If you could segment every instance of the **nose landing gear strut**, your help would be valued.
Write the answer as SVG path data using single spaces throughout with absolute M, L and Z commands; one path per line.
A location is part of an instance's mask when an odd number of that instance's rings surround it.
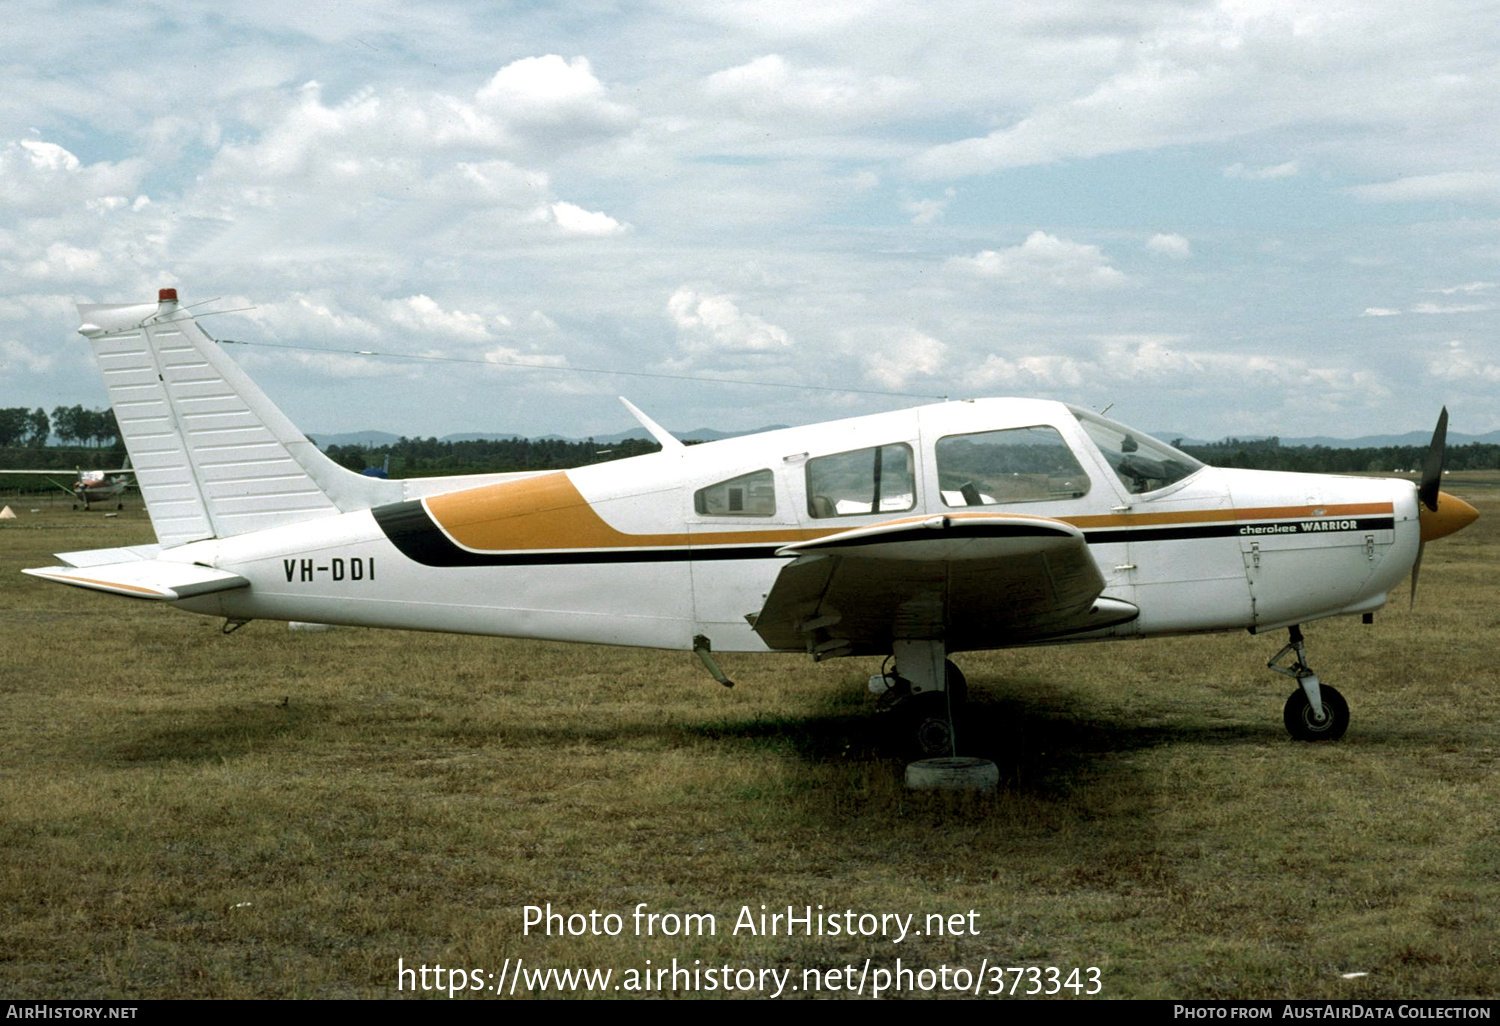
M 1273 671 L 1296 680 L 1300 687 L 1290 695 L 1284 708 L 1284 725 L 1294 738 L 1305 741 L 1336 740 L 1342 737 L 1348 728 L 1350 716 L 1347 702 L 1337 690 L 1321 683 L 1317 675 L 1307 663 L 1303 636 L 1299 624 L 1290 627 L 1290 640 L 1267 665 Z M 1280 665 L 1289 655 L 1293 657 L 1289 666 Z

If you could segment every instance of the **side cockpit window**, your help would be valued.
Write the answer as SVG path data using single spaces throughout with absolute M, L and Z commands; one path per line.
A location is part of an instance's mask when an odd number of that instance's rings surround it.
M 774 480 L 771 470 L 765 469 L 720 482 L 698 490 L 694 496 L 694 508 L 696 513 L 703 516 L 773 516 L 776 511 Z
M 911 448 L 904 444 L 892 444 L 810 459 L 807 464 L 806 473 L 809 516 L 823 518 L 907 511 L 914 508 L 916 500 L 915 465 Z
M 1058 431 L 1048 425 L 941 437 L 935 448 L 940 491 L 946 506 L 980 506 L 1078 498 L 1089 492 L 1090 480 Z

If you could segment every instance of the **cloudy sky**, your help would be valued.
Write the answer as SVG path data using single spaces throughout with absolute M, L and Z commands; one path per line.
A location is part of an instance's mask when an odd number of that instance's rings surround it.
M 671 429 L 740 429 L 894 409 L 933 397 L 1018 394 L 1070 399 L 1146 428 L 1210 437 L 1254 433 L 1354 435 L 1427 428 L 1447 402 L 1456 432 L 1500 429 L 1500 24 L 1490 3 L 1455 0 L 1184 0 L 916 3 L 893 0 L 673 0 L 669 3 L 262 0 L 208 4 L 59 0 L 8 7 L 0 61 L 0 406 L 103 405 L 72 303 L 151 300 L 161 285 L 227 313 L 204 322 L 217 337 L 262 343 L 232 353 L 307 431 L 605 433 L 634 426 L 614 397 L 623 393 Z

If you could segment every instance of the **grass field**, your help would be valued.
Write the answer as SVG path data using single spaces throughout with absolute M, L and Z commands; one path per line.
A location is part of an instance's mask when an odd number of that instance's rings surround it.
M 998 967 L 1097 967 L 1103 997 L 1495 997 L 1500 994 L 1500 700 L 1495 583 L 1500 572 L 1500 490 L 1480 478 L 1448 482 L 1486 514 L 1475 526 L 1428 549 L 1415 611 L 1400 590 L 1370 628 L 1351 620 L 1316 622 L 1307 631 L 1313 665 L 1350 700 L 1354 721 L 1342 743 L 1293 743 L 1280 724 L 1289 682 L 1264 670 L 1285 633 L 1034 649 L 960 656 L 974 695 L 968 749 L 1001 765 L 1001 792 L 986 798 L 907 793 L 899 759 L 884 751 L 863 683 L 877 662 L 733 656 L 722 660 L 739 687 L 722 689 L 688 655 L 362 630 L 302 633 L 262 621 L 224 637 L 216 620 L 47 584 L 16 574 L 58 551 L 150 541 L 143 512 L 107 518 L 54 507 L 0 525 L 0 992 L 15 997 L 395 997 L 398 965 L 500 973 L 503 967 L 613 969 L 611 987 L 650 966 L 790 970 L 789 988 L 804 987 L 803 969 L 963 969 L 988 993 Z M 959 934 L 906 939 L 732 933 L 743 906 L 882 914 L 960 916 Z M 621 914 L 620 936 L 523 934 L 524 906 L 550 904 L 554 912 Z M 644 901 L 648 912 L 715 915 L 714 936 L 636 936 L 630 912 Z

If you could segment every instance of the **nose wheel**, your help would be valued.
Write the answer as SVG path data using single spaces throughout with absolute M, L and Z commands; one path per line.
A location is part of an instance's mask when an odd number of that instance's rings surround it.
M 1299 625 L 1290 627 L 1290 640 L 1267 665 L 1273 671 L 1296 680 L 1300 686 L 1288 699 L 1284 708 L 1284 724 L 1293 738 L 1306 741 L 1339 740 L 1347 730 L 1350 718 L 1348 703 L 1336 689 L 1321 684 L 1319 678 L 1307 663 L 1304 639 Z M 1293 657 L 1289 665 L 1280 665 L 1288 656 Z
M 1337 740 L 1343 736 L 1348 727 L 1350 716 L 1348 704 L 1341 694 L 1334 688 L 1324 685 L 1321 689 L 1322 718 L 1317 717 L 1305 692 L 1301 688 L 1290 695 L 1284 708 L 1284 723 L 1289 733 L 1296 739 L 1306 741 Z

